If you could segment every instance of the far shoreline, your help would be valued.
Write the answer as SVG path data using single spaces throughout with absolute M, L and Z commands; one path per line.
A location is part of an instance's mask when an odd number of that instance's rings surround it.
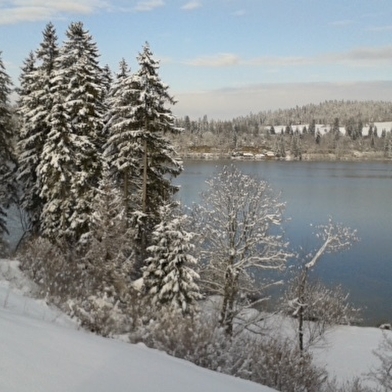
M 240 161 L 255 162 L 270 162 L 275 161 L 298 162 L 358 162 L 356 163 L 365 162 L 375 162 L 392 163 L 392 159 L 386 157 L 378 152 L 361 152 L 355 151 L 351 154 L 339 155 L 332 153 L 306 153 L 302 154 L 301 158 L 294 158 L 289 155 L 283 158 L 282 157 L 272 156 L 259 157 L 246 155 L 247 156 L 235 156 L 231 153 L 217 152 L 207 152 L 203 153 L 199 152 L 195 153 L 189 152 L 178 155 L 180 159 L 185 160 L 215 161 L 220 160 Z

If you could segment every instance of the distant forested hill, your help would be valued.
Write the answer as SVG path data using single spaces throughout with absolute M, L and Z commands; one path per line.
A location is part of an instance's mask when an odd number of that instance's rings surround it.
M 392 121 L 392 102 L 378 101 L 340 101 L 334 100 L 325 102 L 318 104 L 310 104 L 288 109 L 282 109 L 271 111 L 261 111 L 257 114 L 251 114 L 245 117 L 251 120 L 256 118 L 264 124 L 272 125 L 293 123 L 298 124 L 311 123 L 314 119 L 317 123 L 328 124 L 332 124 L 337 117 L 339 120 L 340 124 L 346 124 L 352 118 L 356 118 L 360 117 L 363 123 Z
M 218 153 L 230 154 L 235 150 L 250 151 L 257 153 L 264 153 L 269 150 L 274 152 L 276 157 L 286 157 L 285 150 L 296 151 L 295 156 L 301 157 L 305 154 L 332 154 L 340 157 L 344 156 L 349 159 L 348 155 L 363 156 L 363 152 L 374 158 L 383 159 L 392 157 L 392 139 L 391 135 L 392 113 L 392 102 L 378 101 L 342 101 L 334 100 L 316 104 L 310 104 L 293 108 L 266 111 L 262 111 L 224 121 L 220 120 L 210 119 L 206 115 L 198 119 L 191 119 L 187 116 L 177 120 L 177 126 L 184 128 L 184 133 L 174 141 L 178 151 L 184 155 L 191 154 Z
M 211 131 L 215 128 L 224 128 L 234 124 L 238 126 L 245 125 L 258 125 L 269 126 L 274 125 L 309 124 L 314 121 L 319 124 L 332 125 L 337 117 L 341 125 L 345 125 L 351 118 L 360 119 L 363 123 L 382 122 L 392 121 L 392 102 L 380 101 L 357 101 L 331 100 L 316 104 L 309 104 L 292 108 L 263 111 L 263 110 L 256 114 L 252 113 L 248 115 L 234 118 L 230 120 L 223 121 L 210 119 L 206 115 L 202 118 L 192 120 L 187 116 L 179 120 L 179 124 L 187 130 Z

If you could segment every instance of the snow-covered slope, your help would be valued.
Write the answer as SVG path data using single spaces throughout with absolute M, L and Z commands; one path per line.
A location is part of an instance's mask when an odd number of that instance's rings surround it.
M 368 379 L 368 375 L 370 371 L 375 369 L 379 364 L 373 352 L 378 348 L 379 344 L 382 340 L 382 330 L 376 328 L 348 326 L 338 326 L 326 335 L 326 344 L 321 348 L 314 350 L 316 364 L 325 367 L 331 378 L 334 377 L 341 381 L 349 381 L 357 377 L 361 377 L 368 386 L 375 386 L 374 382 Z M 387 334 L 392 333 L 389 331 L 385 331 Z
M 253 383 L 200 368 L 190 363 L 170 356 L 162 352 L 149 349 L 143 345 L 134 345 L 119 341 L 103 338 L 79 329 L 78 325 L 57 309 L 47 305 L 45 301 L 32 298 L 37 288 L 19 271 L 17 261 L 0 260 L 0 392 L 106 392 L 111 391 L 156 392 L 210 392 L 222 391 L 229 392 L 268 392 L 272 389 Z M 327 334 L 326 345 L 314 351 L 316 363 L 326 368 L 332 377 L 336 376 L 339 381 L 351 380 L 355 377 L 364 375 L 378 364 L 373 352 L 382 340 L 382 331 L 375 328 L 345 327 L 341 326 Z
M 100 337 L 84 331 L 78 330 L 76 325 L 57 310 L 49 307 L 44 301 L 33 300 L 22 294 L 34 292 L 34 286 L 18 271 L 16 262 L 0 261 L 0 392 L 106 392 L 111 391 L 120 392 L 124 391 L 141 392 L 184 392 L 215 392 L 219 391 L 232 392 L 267 392 L 273 390 L 260 385 L 203 369 L 185 361 L 171 357 L 161 352 L 149 349 L 142 345 L 133 345 Z

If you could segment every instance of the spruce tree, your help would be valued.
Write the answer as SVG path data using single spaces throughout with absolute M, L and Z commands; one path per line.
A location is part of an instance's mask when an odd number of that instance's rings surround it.
M 15 161 L 12 143 L 13 135 L 11 121 L 11 115 L 9 99 L 9 95 L 11 92 L 11 80 L 6 71 L 1 57 L 2 53 L 0 51 L 0 255 L 5 251 L 5 244 L 3 238 L 4 234 L 8 233 L 5 220 L 6 216 L 5 208 L 7 208 L 11 202 L 15 200 L 15 196 L 16 190 L 14 180 L 14 173 Z
M 52 81 L 53 106 L 48 118 L 51 128 L 43 149 L 42 160 L 38 169 L 38 175 L 41 179 L 41 196 L 44 200 L 45 204 L 42 214 L 42 231 L 45 236 L 54 239 L 58 236 L 65 238 L 68 242 L 75 243 L 89 230 L 89 223 L 91 215 L 91 202 L 100 177 L 101 169 L 101 161 L 99 151 L 99 144 L 103 126 L 105 86 L 103 79 L 103 72 L 98 63 L 98 52 L 97 47 L 91 36 L 84 28 L 82 23 L 78 22 L 70 25 L 66 33 L 67 38 L 55 62 L 55 72 Z
M 38 233 L 40 224 L 40 217 L 43 207 L 44 201 L 40 196 L 40 180 L 37 176 L 37 167 L 39 166 L 44 145 L 51 128 L 48 118 L 53 106 L 52 90 L 55 61 L 59 53 L 56 31 L 53 24 L 49 23 L 43 33 L 43 41 L 34 56 L 32 52 L 25 62 L 20 79 L 21 83 L 19 106 L 19 112 L 22 125 L 18 141 L 19 159 L 18 179 L 22 189 L 22 197 L 21 204 L 29 219 L 29 228 L 32 233 Z
M 129 287 L 129 279 L 132 266 L 132 244 L 133 232 L 132 228 L 127 228 L 125 213 L 121 192 L 115 187 L 110 177 L 108 170 L 104 170 L 103 177 L 100 182 L 98 190 L 93 201 L 93 211 L 89 233 L 84 236 L 84 240 L 85 254 L 83 258 L 90 277 L 87 284 L 91 286 L 89 290 L 91 294 L 102 296 L 105 295 L 116 300 L 123 298 Z
M 55 93 L 53 97 L 53 106 L 50 114 L 51 128 L 44 146 L 41 160 L 37 169 L 42 187 L 40 193 L 40 197 L 45 201 L 40 218 L 41 222 L 40 228 L 43 235 L 53 242 L 57 240 L 67 242 L 71 242 L 75 240 L 74 228 L 71 224 L 71 217 L 73 213 L 75 202 L 71 187 L 72 181 L 77 169 L 76 162 L 76 155 L 73 150 L 75 142 L 82 142 L 74 135 L 63 104 L 63 98 L 59 93 Z
M 104 107 L 103 124 L 103 128 L 102 132 L 98 136 L 98 141 L 97 145 L 98 145 L 99 151 L 102 155 L 104 152 L 106 143 L 109 136 L 109 130 L 107 126 L 107 121 L 108 123 L 110 117 L 108 113 L 110 107 L 109 104 L 110 96 L 112 89 L 114 81 L 112 72 L 108 65 L 103 67 L 102 80 L 104 89 L 103 91 L 104 95 L 102 100 Z
M 112 72 L 109 66 L 107 65 L 103 67 L 103 75 L 104 91 L 106 97 L 108 95 L 112 85 L 113 81 Z
M 142 156 L 141 164 L 142 172 L 141 209 L 143 219 L 140 229 L 140 241 L 141 259 L 145 258 L 145 250 L 149 243 L 148 236 L 154 226 L 158 222 L 159 208 L 167 203 L 178 188 L 171 183 L 171 178 L 175 177 L 183 171 L 182 163 L 176 159 L 176 153 L 171 143 L 164 135 L 169 134 L 178 134 L 181 130 L 174 125 L 175 119 L 168 105 L 173 105 L 176 101 L 168 94 L 168 86 L 163 83 L 158 74 L 159 62 L 155 60 L 147 42 L 138 57 L 139 69 L 134 78 L 136 87 L 135 92 L 134 112 L 132 121 L 133 137 L 137 144 L 135 151 Z
M 195 234 L 185 231 L 185 224 L 188 216 L 176 214 L 172 205 L 168 204 L 160 208 L 161 216 L 161 221 L 156 225 L 152 234 L 152 245 L 147 248 L 148 252 L 152 255 L 146 261 L 148 264 L 144 271 L 143 279 L 147 294 L 154 306 L 160 307 L 165 306 L 174 311 L 179 311 L 184 314 L 193 312 L 195 306 L 196 300 L 200 299 L 199 289 L 196 281 L 200 276 L 191 268 L 196 265 L 198 261 L 190 254 L 194 247 L 191 241 Z
M 133 135 L 133 126 L 135 95 L 135 81 L 124 58 L 119 65 L 119 71 L 111 89 L 107 100 L 108 112 L 106 127 L 108 139 L 105 145 L 105 149 L 104 156 L 109 165 L 112 177 L 117 187 L 121 188 L 125 211 L 128 220 L 130 220 L 132 212 L 135 210 L 136 198 L 137 194 L 140 193 L 141 185 L 140 177 L 141 155 L 139 146 Z
M 177 134 L 181 131 L 173 125 L 175 118 L 166 104 L 175 104 L 174 98 L 169 95 L 168 86 L 162 83 L 158 74 L 159 62 L 154 59 L 148 44 L 146 44 L 138 58 L 140 68 L 136 75 L 137 87 L 137 98 L 134 117 L 138 126 L 134 133 L 141 145 L 143 154 L 143 189 L 142 210 L 146 213 L 165 204 L 178 189 L 167 179 L 166 175 L 174 177 L 180 174 L 182 170 L 182 165 L 176 158 L 174 149 L 170 142 L 165 138 L 165 133 Z

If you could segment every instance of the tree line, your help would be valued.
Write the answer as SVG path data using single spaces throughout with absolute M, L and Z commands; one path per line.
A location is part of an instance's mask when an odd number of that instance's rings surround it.
M 226 120 L 208 119 L 207 115 L 197 119 L 191 119 L 188 115 L 179 120 L 186 131 L 218 132 L 226 128 L 236 126 L 247 129 L 251 132 L 260 127 L 268 127 L 280 125 L 289 125 L 294 124 L 299 126 L 313 123 L 327 125 L 332 125 L 338 118 L 341 126 L 345 126 L 354 120 L 359 121 L 363 124 L 371 124 L 377 122 L 385 122 L 392 121 L 392 103 L 388 101 L 370 101 L 330 100 L 315 104 L 309 104 L 286 109 L 267 110 L 242 116 L 236 117 L 230 120 Z
M 337 158 L 353 156 L 358 153 L 366 153 L 373 158 L 382 159 L 391 157 L 391 128 L 390 124 L 392 103 L 382 101 L 335 101 L 322 102 L 318 105 L 312 104 L 290 109 L 281 109 L 273 111 L 266 111 L 226 120 L 208 119 L 207 114 L 201 118 L 192 120 L 187 116 L 176 120 L 178 125 L 185 130 L 178 139 L 174 142 L 178 151 L 185 156 L 197 153 L 205 153 L 212 152 L 226 156 L 239 151 L 248 151 L 258 153 L 273 152 L 276 157 L 285 157 L 287 151 L 293 152 L 296 159 L 306 153 L 310 158 L 312 154 L 334 154 Z

